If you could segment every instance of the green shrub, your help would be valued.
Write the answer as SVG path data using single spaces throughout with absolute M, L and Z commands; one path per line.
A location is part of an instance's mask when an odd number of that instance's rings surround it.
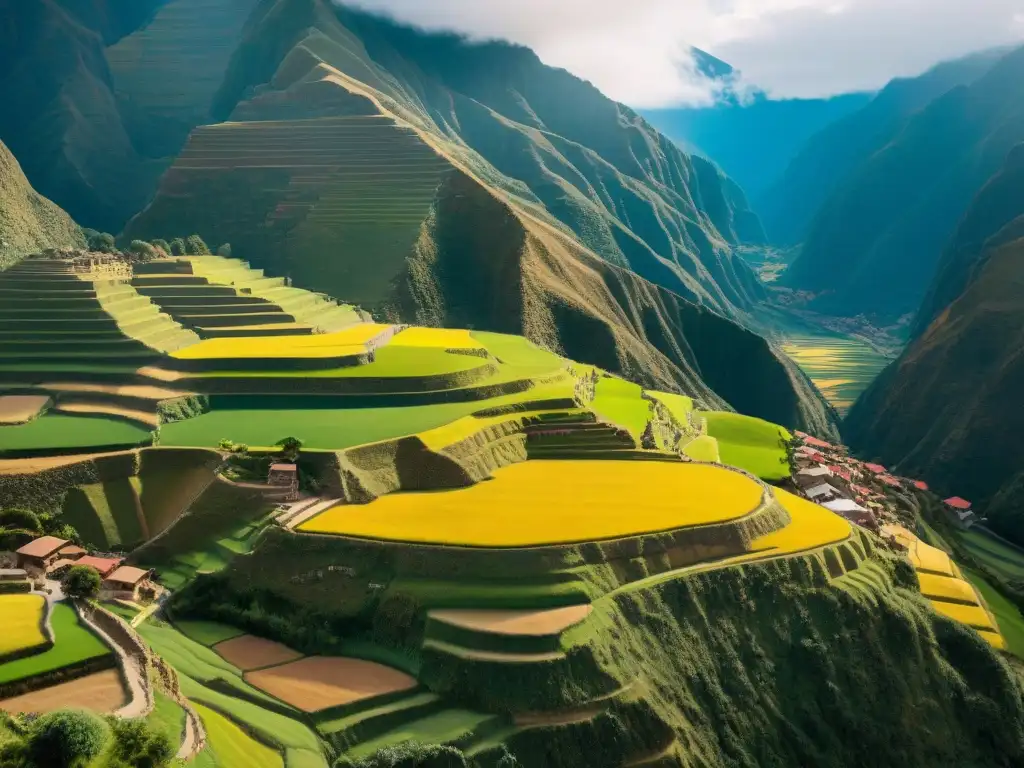
M 41 533 L 43 529 L 38 515 L 30 510 L 17 507 L 0 509 L 0 527 L 8 529 L 21 529 L 36 533 Z
M 140 719 L 123 720 L 114 718 L 111 722 L 114 740 L 114 746 L 112 750 L 112 765 L 136 768 L 159 768 L 168 764 L 175 755 L 176 749 L 168 734 L 154 729 L 144 720 Z
M 198 234 L 192 234 L 185 241 L 185 248 L 186 254 L 199 256 L 202 255 L 211 255 L 210 249 Z
M 166 240 L 162 239 L 155 239 L 150 242 L 154 247 L 164 252 L 165 255 L 171 255 L 171 246 Z
M 87 764 L 102 752 L 110 737 L 110 729 L 106 722 L 96 714 L 80 710 L 61 710 L 40 717 L 32 727 L 28 737 L 27 752 L 32 764 L 48 768 L 76 768 Z
M 137 257 L 141 262 L 150 261 L 159 257 L 159 253 L 155 247 L 149 243 L 141 240 L 133 240 L 130 244 L 129 251 Z
M 95 232 L 87 238 L 87 246 L 90 251 L 109 253 L 114 253 L 117 251 L 114 236 L 108 233 Z
M 101 583 L 100 574 L 95 570 L 87 566 L 76 565 L 70 567 L 61 582 L 64 593 L 70 597 L 80 599 L 94 598 L 98 593 Z
M 463 768 L 468 765 L 465 755 L 459 750 L 451 746 L 435 745 L 425 745 L 410 741 L 386 747 L 378 751 L 373 755 L 355 762 L 345 757 L 339 758 L 334 765 L 338 768 Z
M 187 254 L 185 241 L 181 238 L 175 238 L 170 243 L 170 253 L 175 256 L 183 256 Z
M 228 258 L 232 258 L 232 247 L 230 243 L 224 243 L 218 247 L 216 251 L 216 255 Z

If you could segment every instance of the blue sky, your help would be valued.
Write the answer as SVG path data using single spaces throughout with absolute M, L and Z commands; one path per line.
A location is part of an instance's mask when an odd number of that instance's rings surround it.
M 688 46 L 703 48 L 743 71 L 744 79 L 778 97 L 812 97 L 879 88 L 894 77 L 918 74 L 937 62 L 992 46 L 1024 42 L 1024 0 L 355 0 L 355 4 L 428 28 L 457 30 L 479 38 L 501 38 L 531 46 L 549 64 L 564 67 L 599 86 L 609 96 L 639 108 L 706 103 L 714 99 L 714 89 L 694 74 Z

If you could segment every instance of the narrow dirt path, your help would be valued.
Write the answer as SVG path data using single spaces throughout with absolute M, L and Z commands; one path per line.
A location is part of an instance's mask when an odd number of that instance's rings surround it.
M 144 661 L 138 658 L 134 649 L 125 648 L 100 626 L 91 615 L 90 610 L 74 605 L 76 612 L 82 621 L 107 645 L 117 654 L 130 697 L 128 703 L 114 713 L 117 717 L 128 718 L 143 717 L 153 709 L 153 700 Z

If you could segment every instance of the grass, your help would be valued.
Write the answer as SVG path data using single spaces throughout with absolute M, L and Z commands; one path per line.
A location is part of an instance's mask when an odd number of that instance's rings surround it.
M 127 422 L 99 417 L 86 417 L 47 413 L 29 423 L 22 425 L 0 427 L 0 451 L 22 451 L 52 449 L 98 449 L 111 446 L 139 445 L 150 441 L 152 435 L 148 430 Z
M 46 642 L 46 638 L 42 632 L 40 626 L 45 606 L 45 599 L 39 595 L 13 594 L 9 595 L 0 595 L 0 616 L 3 616 L 4 630 L 0 638 L 0 657 L 12 652 L 39 646 Z
M 358 759 L 371 755 L 378 750 L 389 745 L 409 741 L 427 744 L 442 744 L 449 743 L 473 731 L 496 716 L 467 710 L 450 709 L 405 724 L 376 739 L 365 742 L 346 753 L 349 757 Z
M 643 391 L 640 386 L 618 378 L 602 378 L 597 382 L 595 396 L 590 407 L 603 419 L 627 430 L 636 440 L 640 439 L 651 416 L 650 403 L 641 397 Z
M 532 546 L 609 539 L 738 519 L 758 508 L 763 487 L 737 473 L 704 465 L 661 462 L 603 461 L 534 461 L 499 468 L 492 480 L 466 488 L 441 492 L 391 493 L 367 505 L 336 507 L 299 526 L 302 531 L 401 541 L 488 547 Z
M 51 620 L 56 642 L 51 649 L 40 654 L 0 665 L 0 683 L 12 682 L 36 675 L 56 670 L 85 660 L 108 655 L 112 652 L 80 622 L 73 609 L 65 603 L 55 603 L 52 609 Z
M 978 531 L 957 531 L 957 537 L 970 553 L 987 567 L 1009 579 L 1024 579 L 1024 555 L 994 538 Z
M 243 635 L 244 631 L 231 626 L 211 621 L 190 620 L 174 621 L 175 628 L 190 639 L 208 647 L 222 641 Z
M 181 706 L 167 695 L 158 690 L 154 690 L 154 708 L 147 717 L 149 724 L 156 730 L 167 735 L 173 745 L 180 745 L 183 736 L 185 724 L 185 713 Z
M 648 390 L 647 394 L 654 398 L 665 406 L 676 420 L 682 425 L 688 424 L 688 416 L 693 410 L 694 404 L 692 398 L 684 395 Z
M 1019 609 L 978 573 L 964 568 L 964 576 L 971 582 L 981 595 L 994 615 L 998 624 L 1000 632 L 1005 640 L 1008 650 L 1019 658 L 1024 659 L 1024 617 Z
M 854 339 L 812 336 L 790 338 L 782 348 L 804 371 L 818 387 L 826 398 L 841 414 L 845 413 L 857 398 L 889 363 L 889 359 L 864 342 Z
M 714 438 L 707 435 L 701 435 L 685 444 L 683 448 L 683 453 L 688 457 L 696 461 L 716 463 L 721 463 L 721 459 L 718 441 Z
M 484 345 L 490 354 L 498 359 L 505 365 L 516 368 L 525 373 L 532 375 L 556 370 L 565 364 L 564 359 L 553 353 L 543 349 L 532 342 L 520 336 L 478 331 L 472 331 L 471 336 Z
M 790 471 L 784 442 L 793 439 L 789 432 L 778 425 L 759 419 L 734 413 L 722 412 L 708 412 L 701 414 L 706 418 L 708 435 L 717 439 L 722 463 L 741 468 L 767 481 L 781 480 L 789 476 Z
M 219 338 L 208 339 L 173 353 L 173 358 L 190 360 L 221 359 L 324 358 L 344 357 L 366 353 L 365 344 L 387 330 L 391 326 L 368 323 L 354 326 L 333 333 L 302 336 Z
M 218 712 L 200 704 L 193 704 L 202 721 L 208 737 L 208 746 L 216 763 L 223 766 L 250 766 L 254 768 L 274 768 L 283 767 L 284 763 L 281 754 L 250 737 L 233 722 Z

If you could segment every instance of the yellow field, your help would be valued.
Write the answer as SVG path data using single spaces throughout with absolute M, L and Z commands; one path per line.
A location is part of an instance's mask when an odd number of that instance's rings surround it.
M 952 601 L 962 601 L 977 604 L 978 598 L 973 587 L 967 582 L 957 578 L 937 575 L 922 572 L 917 574 L 922 594 L 930 598 Z
M 995 632 L 984 630 L 977 630 L 979 634 L 991 645 L 996 648 L 1002 650 L 1006 649 L 1006 641 L 1001 635 Z
M 464 489 L 424 493 L 399 493 L 387 495 L 367 505 L 334 507 L 300 526 L 300 531 L 390 540 L 462 546 L 499 547 L 538 546 L 618 538 L 737 519 L 759 508 L 764 486 L 738 473 L 713 466 L 665 462 L 597 461 L 534 461 L 500 468 L 493 479 Z
M 935 600 L 930 600 L 932 605 L 936 611 L 946 616 L 969 626 L 994 632 L 998 631 L 987 611 L 979 606 L 970 606 Z
M 412 327 L 404 330 L 395 335 L 389 345 L 396 346 L 429 347 L 445 349 L 472 350 L 483 350 L 484 346 L 472 337 L 469 330 L 461 329 L 441 329 L 421 327 Z
M 0 635 L 0 656 L 15 651 L 43 644 L 47 640 L 39 627 L 45 603 L 43 596 L 36 595 L 12 594 L 14 595 L 0 595 L 0 614 L 3 618 L 3 631 Z
M 332 358 L 365 353 L 367 343 L 389 329 L 388 325 L 366 323 L 353 326 L 333 333 L 298 336 L 269 336 L 207 339 L 171 354 L 178 359 L 250 359 L 273 358 Z
M 769 549 L 777 549 L 780 555 L 785 552 L 793 553 L 825 546 L 846 540 L 850 536 L 852 529 L 850 523 L 838 515 L 823 507 L 776 487 L 773 491 L 777 500 L 790 515 L 791 523 L 784 528 L 756 539 L 753 544 L 753 550 L 760 552 Z
M 419 433 L 418 436 L 429 449 L 437 451 L 466 439 L 484 430 L 497 425 L 517 421 L 547 413 L 582 413 L 581 408 L 572 410 L 542 411 L 531 411 L 517 412 L 488 417 L 467 416 L 440 427 Z

